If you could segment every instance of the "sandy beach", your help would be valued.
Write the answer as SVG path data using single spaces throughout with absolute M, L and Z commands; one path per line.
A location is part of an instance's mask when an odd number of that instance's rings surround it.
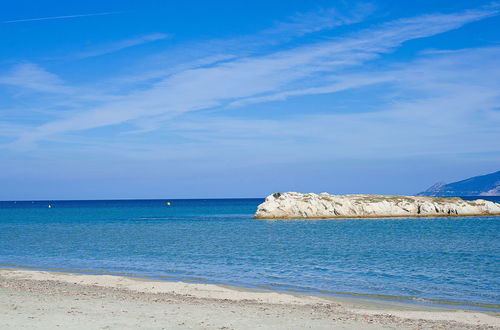
M 444 329 L 500 329 L 500 313 L 457 310 L 423 306 L 392 302 L 341 298 L 327 298 L 314 296 L 286 294 L 266 291 L 257 291 L 216 285 L 161 281 L 110 275 L 95 275 L 7 268 L 1 268 L 0 273 L 0 329 L 7 329 L 223 329 Z

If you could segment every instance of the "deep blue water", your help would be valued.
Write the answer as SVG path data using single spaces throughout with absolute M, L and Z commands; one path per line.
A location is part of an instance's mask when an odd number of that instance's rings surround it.
M 166 205 L 167 200 L 0 202 L 0 265 L 23 265 L 35 267 L 51 267 L 135 274 L 245 286 L 314 293 L 328 293 L 349 292 L 363 294 L 387 295 L 472 303 L 500 305 L 500 217 L 314 220 L 286 220 L 266 221 L 249 218 L 263 199 L 222 199 L 218 200 L 170 200 L 171 206 Z

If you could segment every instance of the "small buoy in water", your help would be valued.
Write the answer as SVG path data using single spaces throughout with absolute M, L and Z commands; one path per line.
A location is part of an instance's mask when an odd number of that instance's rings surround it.
M 168 207 L 169 206 L 172 204 L 169 202 L 166 203 Z
M 52 208 L 52 207 L 49 203 L 48 208 Z

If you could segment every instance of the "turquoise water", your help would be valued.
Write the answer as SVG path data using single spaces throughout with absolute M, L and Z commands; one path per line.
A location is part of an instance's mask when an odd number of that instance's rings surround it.
M 64 268 L 145 275 L 163 278 L 226 284 L 248 287 L 263 287 L 283 291 L 331 294 L 345 292 L 367 295 L 387 295 L 419 300 L 500 305 L 500 217 L 426 218 L 395 219 L 295 220 L 264 221 L 250 218 L 261 199 L 227 199 L 223 200 L 170 200 L 171 206 L 166 205 L 167 200 L 0 202 L 0 264 Z

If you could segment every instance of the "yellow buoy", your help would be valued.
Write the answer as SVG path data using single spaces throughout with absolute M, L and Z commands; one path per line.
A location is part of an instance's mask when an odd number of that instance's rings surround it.
M 172 204 L 169 202 L 167 202 L 167 205 L 170 206 Z

